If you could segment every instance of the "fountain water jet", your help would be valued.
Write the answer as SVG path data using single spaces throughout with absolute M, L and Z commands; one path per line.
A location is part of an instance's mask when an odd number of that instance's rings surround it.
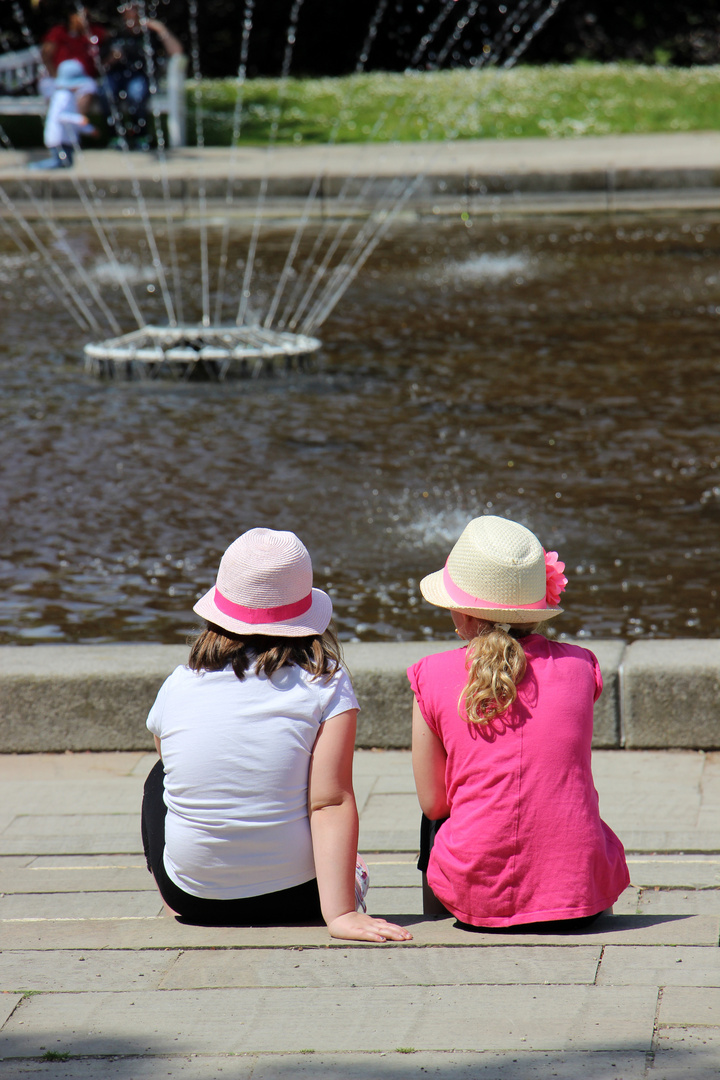
M 86 370 L 101 375 L 140 377 L 169 375 L 186 378 L 197 372 L 221 380 L 232 372 L 258 374 L 279 357 L 303 367 L 306 357 L 321 346 L 315 335 L 342 297 L 424 179 L 429 162 L 442 151 L 437 147 L 428 150 L 415 175 L 387 180 L 373 211 L 358 224 L 352 212 L 377 184 L 377 177 L 366 178 L 352 198 L 350 194 L 355 177 L 346 178 L 339 201 L 347 200 L 345 216 L 333 231 L 325 221 L 299 271 L 293 268 L 323 174 L 318 170 L 266 313 L 253 314 L 253 284 L 268 191 L 269 169 L 261 177 L 252 227 L 245 257 L 234 325 L 222 323 L 223 296 L 230 246 L 229 217 L 225 214 L 214 307 L 212 314 L 205 178 L 201 174 L 198 184 L 201 320 L 193 325 L 185 320 L 170 204 L 167 155 L 159 116 L 154 111 L 173 287 L 167 279 L 147 205 L 114 104 L 114 117 L 139 214 L 158 279 L 169 326 L 147 324 L 129 283 L 118 275 L 136 329 L 124 333 L 93 282 L 70 251 L 64 253 L 107 322 L 113 336 L 85 346 Z M 470 62 L 473 67 L 511 67 L 563 0 L 521 0 L 501 21 L 500 29 Z M 457 46 L 470 22 L 486 9 L 476 0 L 471 0 L 462 15 L 454 2 L 445 4 L 414 51 L 413 62 L 426 56 L 425 69 L 437 69 Z M 255 0 L 247 0 L 243 14 L 236 104 L 225 201 L 228 210 L 233 203 L 233 171 L 242 125 L 242 102 Z M 101 218 L 102 197 L 90 182 L 86 192 L 75 175 L 71 179 L 106 256 L 120 268 L 115 239 Z M 66 304 L 76 308 L 81 322 L 97 332 L 101 326 L 78 288 L 66 282 L 56 259 L 31 232 L 30 237 L 62 289 Z M 205 146 L 197 22 L 197 0 L 187 0 L 198 148 Z M 303 0 L 293 0 L 287 32 L 280 79 L 280 100 L 285 96 Z M 155 16 L 156 0 L 138 0 L 152 99 L 157 89 L 147 21 Z M 387 0 L 379 0 L 357 60 L 356 73 L 363 71 L 387 8 Z M 266 153 L 268 163 L 277 143 L 280 108 L 272 122 Z M 454 23 L 443 45 L 432 56 L 430 48 L 450 18 Z M 329 141 L 333 143 L 339 126 L 336 121 Z M 516 45 L 504 60 L 503 55 L 514 41 Z M 285 295 L 292 277 L 290 296 Z M 442 133 L 447 142 L 454 136 Z

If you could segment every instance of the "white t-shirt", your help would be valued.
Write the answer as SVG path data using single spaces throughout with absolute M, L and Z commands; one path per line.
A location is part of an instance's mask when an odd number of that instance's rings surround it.
M 241 682 L 230 666 L 219 672 L 196 673 L 181 665 L 164 683 L 146 721 L 148 729 L 162 740 L 167 812 L 164 861 L 168 876 L 185 892 L 208 899 L 232 899 L 279 891 L 313 879 L 315 872 L 307 806 L 309 761 L 320 725 L 334 715 L 358 707 L 348 675 L 342 668 L 331 678 L 313 678 L 299 666 L 282 667 L 270 679 L 249 669 Z
M 55 89 L 49 105 L 44 128 L 44 143 L 46 147 L 51 148 L 67 145 L 78 145 L 78 134 L 86 125 L 86 118 L 77 111 L 75 94 L 69 88 Z

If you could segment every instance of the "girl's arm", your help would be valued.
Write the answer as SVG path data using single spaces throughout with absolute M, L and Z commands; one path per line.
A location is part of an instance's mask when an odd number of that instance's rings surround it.
M 308 806 L 317 879 L 323 916 L 333 937 L 366 941 L 409 940 L 412 935 L 400 926 L 355 911 L 355 869 L 358 833 L 358 817 L 352 784 L 352 767 L 355 737 L 357 710 L 353 709 L 333 716 L 321 725 L 313 751 L 309 773 Z
M 155 748 L 160 758 L 162 759 L 161 740 L 157 735 L 154 735 Z
M 419 802 L 422 810 L 426 817 L 435 820 L 448 817 L 450 812 L 447 800 L 445 777 L 447 754 L 441 741 L 425 722 L 416 698 L 413 702 L 412 729 L 412 765 Z

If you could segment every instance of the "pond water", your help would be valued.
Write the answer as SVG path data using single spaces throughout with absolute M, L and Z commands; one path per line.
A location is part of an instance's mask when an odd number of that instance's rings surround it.
M 0 643 L 140 641 L 180 642 L 196 624 L 191 603 L 212 583 L 219 556 L 236 534 L 257 525 L 295 530 L 311 549 L 318 585 L 331 592 L 343 639 L 395 640 L 450 635 L 449 617 L 419 599 L 419 577 L 438 568 L 469 518 L 492 512 L 524 522 L 567 563 L 566 613 L 554 623 L 554 632 L 587 637 L 681 636 L 714 637 L 720 634 L 717 571 L 720 512 L 720 393 L 718 345 L 720 326 L 720 217 L 708 214 L 683 220 L 667 217 L 408 222 L 395 228 L 321 331 L 325 346 L 315 372 L 223 383 L 100 383 L 81 369 L 83 335 L 42 283 L 36 264 L 0 237 L 0 294 L 3 311 L 0 416 Z M 158 302 L 141 233 L 126 226 L 127 266 L 146 299 L 149 320 Z M 100 282 L 112 277 L 88 228 L 69 225 L 69 240 Z M 279 228 L 263 249 L 258 269 L 259 290 L 270 289 L 289 240 Z M 197 272 L 197 236 L 188 230 L 181 244 L 182 272 L 191 283 Z M 105 284 L 111 304 L 123 313 L 123 297 L 111 281 Z

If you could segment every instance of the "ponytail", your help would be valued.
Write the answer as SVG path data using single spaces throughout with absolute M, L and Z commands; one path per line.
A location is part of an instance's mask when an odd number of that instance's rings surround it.
M 533 632 L 534 628 L 512 628 L 508 630 L 488 622 L 481 626 L 478 635 L 471 640 L 467 647 L 466 662 L 468 680 L 458 702 L 461 717 L 470 723 L 487 724 L 510 707 L 517 698 L 517 685 L 523 678 L 526 668 L 526 657 L 519 639 Z

